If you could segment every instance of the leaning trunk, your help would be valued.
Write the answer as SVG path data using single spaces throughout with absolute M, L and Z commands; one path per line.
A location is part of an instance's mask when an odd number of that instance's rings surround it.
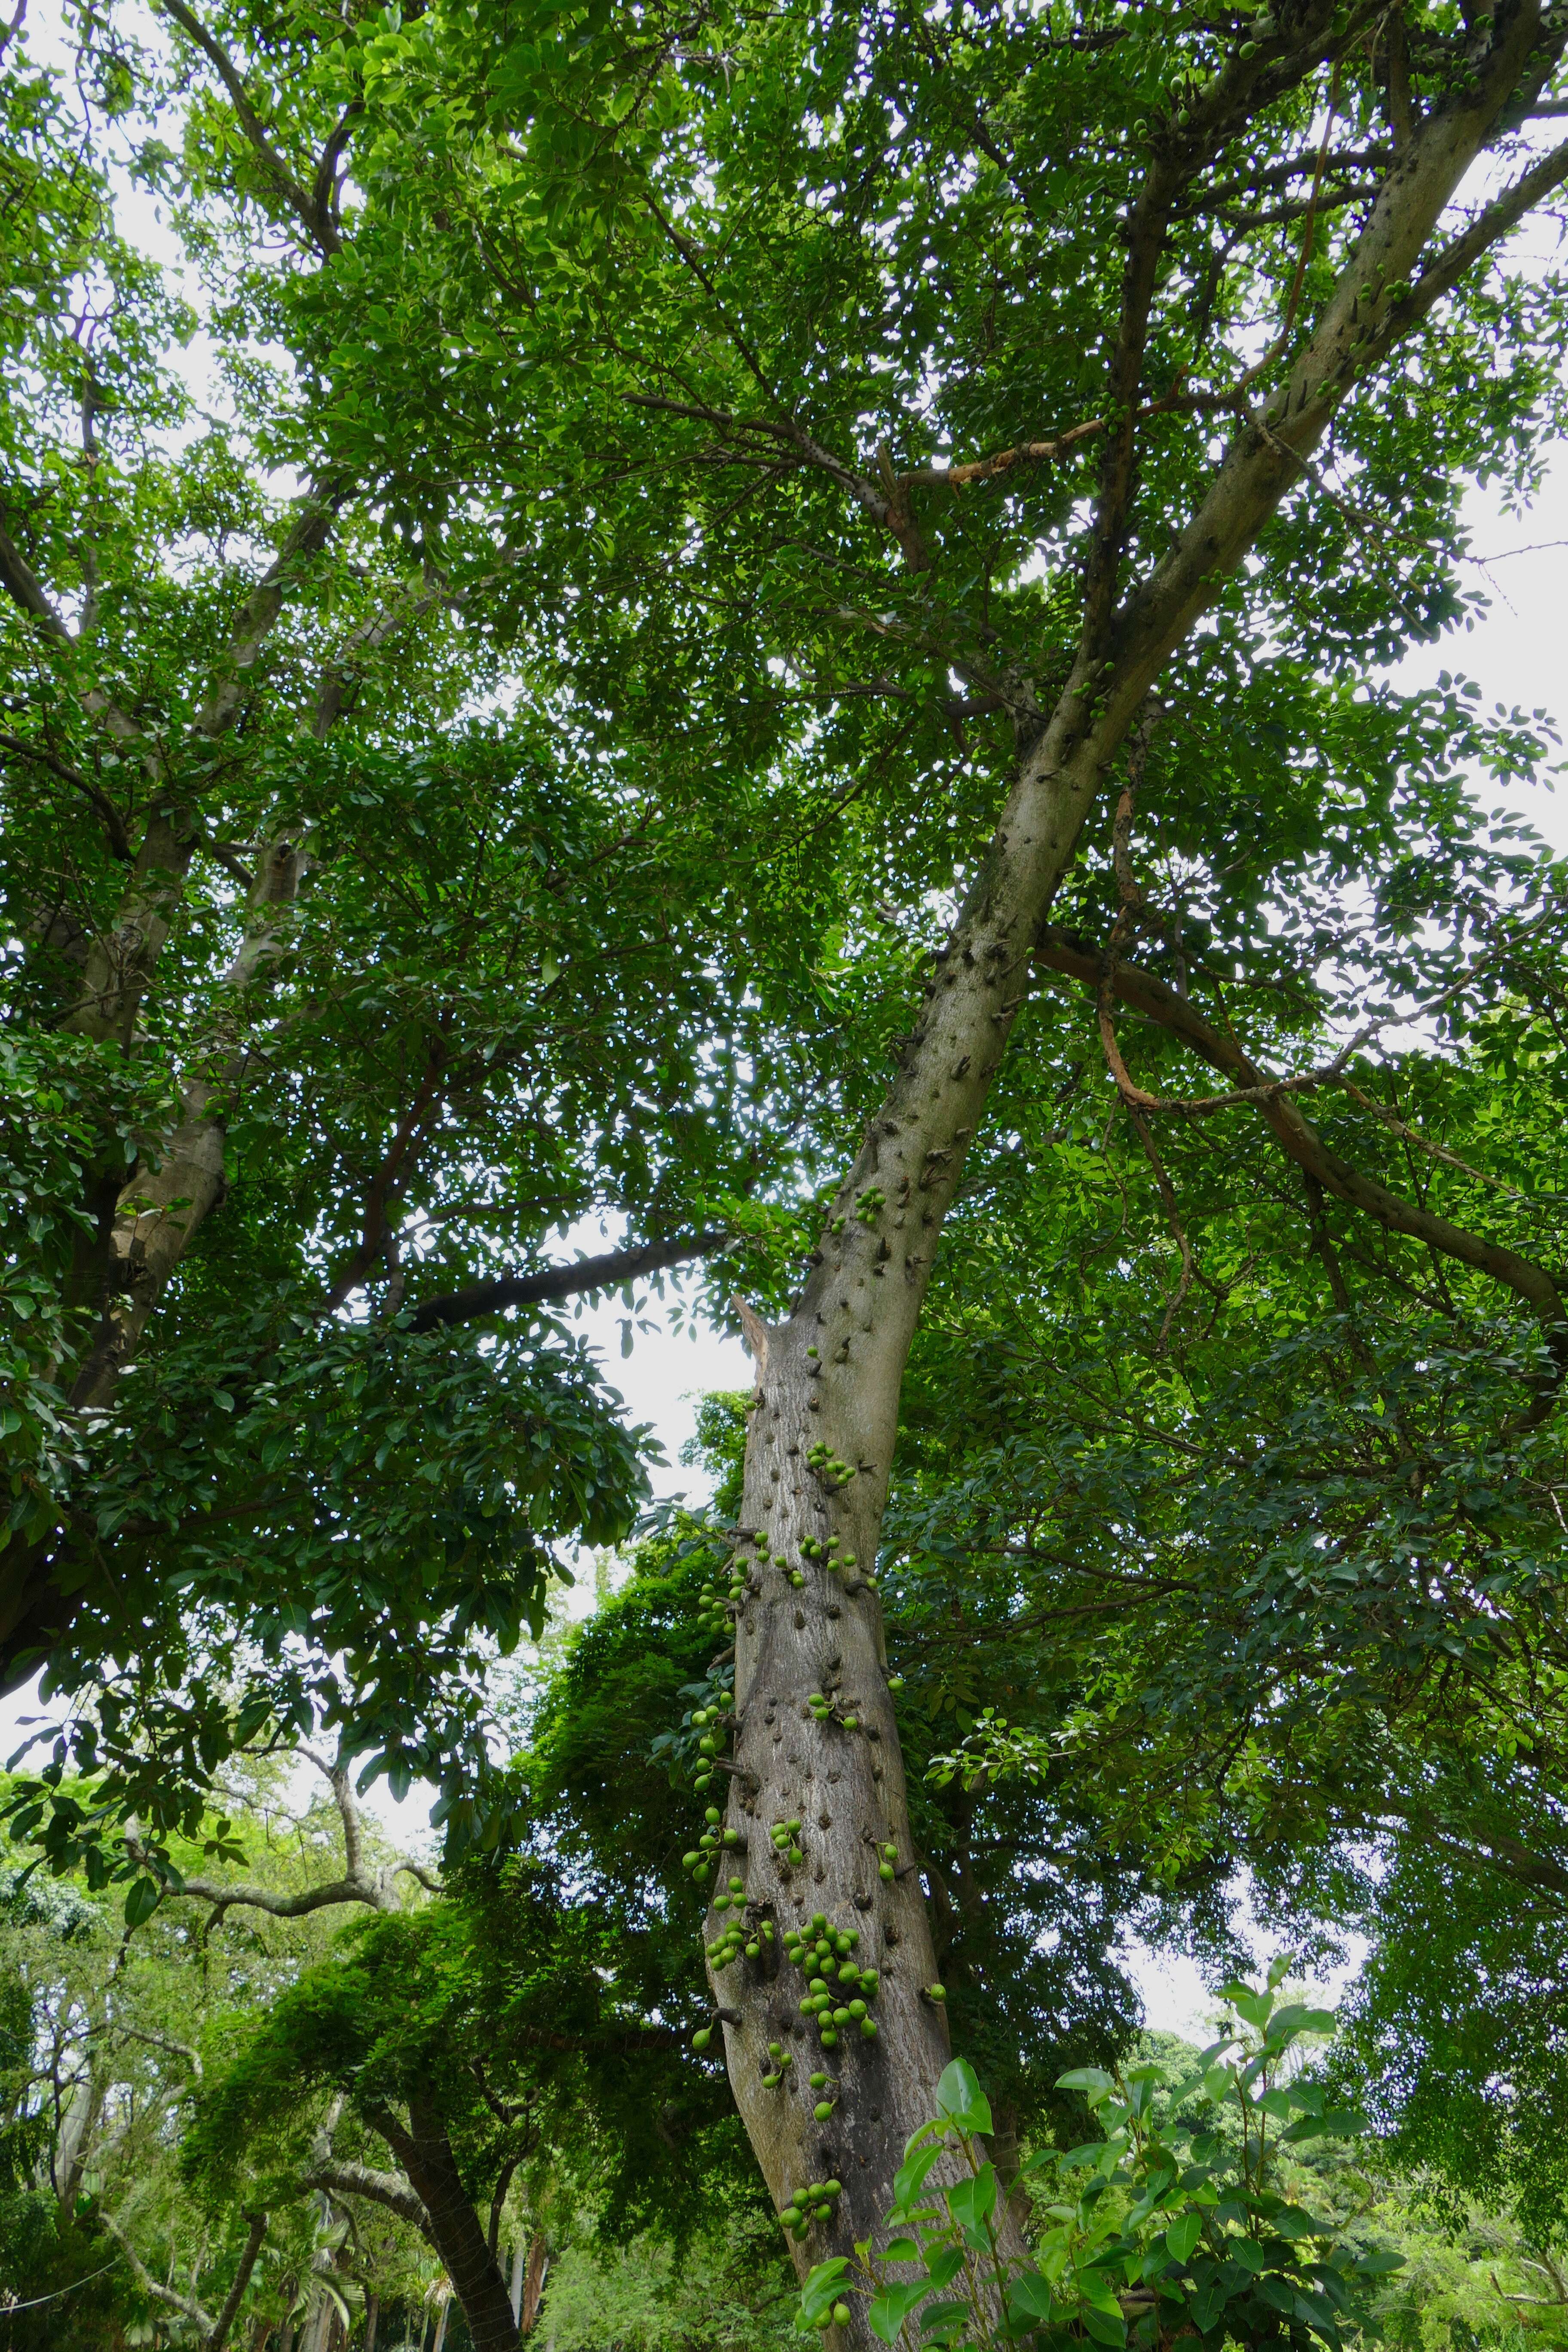
M 942 1219 L 1029 972 L 1035 935 L 1077 836 L 1107 751 L 1102 735 L 1076 724 L 1079 705 L 1071 696 L 1016 785 L 1010 810 L 939 966 L 900 1072 L 832 1210 L 804 1296 L 786 1325 L 770 1330 L 747 1318 L 757 1377 L 740 1523 L 747 1583 L 736 1630 L 735 1737 L 728 1820 L 750 1922 L 774 1926 L 757 1959 L 722 1960 L 711 1974 L 735 2096 L 778 2207 L 816 2183 L 839 2183 L 829 2214 L 793 2242 L 798 2270 L 882 2234 L 882 2221 L 908 2137 L 934 2115 L 937 2081 L 951 2053 L 930 1924 L 913 1844 L 874 1571 L 896 1431 L 900 1385 Z M 820 1913 L 840 1933 L 854 1932 L 856 1966 L 878 1972 L 868 2017 L 833 2020 L 830 2042 L 801 2011 L 811 1979 L 783 1953 L 783 1929 L 805 1927 Z M 1023 2252 L 1011 2214 L 999 2216 L 1008 2252 Z M 710 1950 L 733 1909 L 707 1920 Z M 775 1825 L 800 1823 L 793 1845 L 774 1842 Z M 862 1989 L 843 1983 L 835 2008 L 845 2011 Z M 791 2062 L 781 2072 L 768 2044 L 780 2044 Z
M 398 2132 L 392 2144 L 426 2209 L 428 2236 L 440 2257 L 468 2326 L 476 2352 L 517 2352 L 520 2337 L 506 2280 L 492 2252 L 474 2203 L 466 2191 L 440 2118 L 421 2102 L 410 2101 L 408 2134 Z

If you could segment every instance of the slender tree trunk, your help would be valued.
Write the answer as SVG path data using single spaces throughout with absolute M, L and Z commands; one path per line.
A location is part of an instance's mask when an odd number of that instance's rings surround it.
M 465 2189 L 438 2113 L 420 2101 L 409 2101 L 409 2128 L 405 2132 L 390 2116 L 376 2122 L 402 2163 L 408 2180 L 426 2207 L 427 2233 L 441 2259 L 468 2325 L 476 2352 L 518 2352 L 519 2334 L 505 2278 L 492 2253 L 476 2207 Z
M 443 2352 L 452 2300 L 451 2294 L 441 2297 L 436 2333 L 432 2352 Z
M 510 2287 L 510 2299 L 514 2320 L 520 2319 L 525 2263 L 527 2255 L 527 2242 L 520 2238 L 513 2250 Z
M 520 2334 L 526 2336 L 531 2332 L 537 2321 L 549 2264 L 546 2239 L 542 2231 L 535 2229 L 530 2246 L 526 2276 L 523 2282 L 520 2317 Z
M 372 2292 L 366 2298 L 366 2322 L 363 2352 L 375 2352 L 375 2348 L 379 2315 L 379 2295 Z

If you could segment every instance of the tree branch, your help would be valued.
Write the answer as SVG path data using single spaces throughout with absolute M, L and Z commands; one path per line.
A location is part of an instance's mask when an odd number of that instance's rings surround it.
M 268 2215 L 264 2210 L 250 2215 L 250 2228 L 233 2282 L 218 2315 L 205 2341 L 202 2352 L 221 2352 L 253 2272 L 268 2231 Z
M 200 2303 L 161 2283 L 148 2270 L 121 2228 L 107 2211 L 100 2211 L 99 2219 L 121 2248 L 138 2283 L 145 2293 L 192 2320 L 201 2331 L 205 2339 L 211 2339 L 216 2322 Z
M 435 2242 L 428 2211 L 411 2184 L 400 2176 L 346 2161 L 317 2165 L 301 2177 L 302 2185 L 343 2196 L 357 2196 L 377 2203 L 412 2223 L 433 2246 Z
M 362 1873 L 289 1895 L 245 1882 L 230 1884 L 201 1876 L 186 1876 L 178 1887 L 167 1886 L 165 1895 L 181 1895 L 214 1905 L 216 1908 L 250 1907 L 282 1919 L 307 1916 L 321 1909 L 354 1902 L 382 1912 L 393 1906 L 384 1886 Z M 156 1871 L 156 1857 L 133 1832 L 124 1837 L 125 1849 L 132 1860 Z
M 117 2029 L 123 2036 L 183 2057 L 189 2064 L 198 2084 L 203 2078 L 203 2063 L 197 2050 L 191 2045 L 154 2032 L 121 2023 Z
M 1543 1267 L 1504 1245 L 1493 1244 L 1400 1198 L 1375 1180 L 1367 1178 L 1323 1143 L 1293 1100 L 1262 1073 L 1235 1041 L 1218 1030 L 1164 982 L 1135 967 L 1118 962 L 1108 982 L 1121 1001 L 1173 1034 L 1215 1067 L 1240 1078 L 1244 1099 L 1255 1102 L 1288 1156 L 1336 1199 L 1373 1219 L 1386 1230 L 1420 1241 L 1441 1255 L 1470 1266 L 1509 1288 L 1528 1306 L 1552 1338 L 1554 1354 L 1562 1350 L 1565 1304 L 1553 1278 Z M 1036 961 L 1097 990 L 1103 984 L 1101 959 L 1092 947 L 1063 931 L 1049 927 L 1041 933 Z
M 592 1290 L 611 1288 L 623 1282 L 688 1261 L 718 1254 L 736 1237 L 722 1230 L 714 1230 L 666 1242 L 647 1244 L 527 1275 L 506 1276 L 421 1302 L 409 1318 L 409 1328 L 417 1332 L 464 1322 L 515 1306 L 543 1303 Z
M 0 583 L 20 609 L 37 625 L 40 633 L 51 641 L 68 646 L 73 642 L 69 632 L 50 602 L 37 577 L 5 529 L 0 526 Z
M 239 124 L 273 185 L 323 255 L 330 257 L 341 250 L 342 241 L 329 210 L 303 188 L 272 144 L 250 100 L 243 79 L 226 53 L 184 0 L 156 0 L 206 57 L 228 93 Z M 324 157 L 330 188 L 332 167 Z M 333 135 L 346 129 L 346 117 Z
M 102 822 L 114 856 L 125 864 L 132 862 L 134 853 L 119 811 L 98 785 L 45 746 L 36 744 L 8 732 L 0 732 L 0 748 L 21 759 L 40 765 L 89 799 Z

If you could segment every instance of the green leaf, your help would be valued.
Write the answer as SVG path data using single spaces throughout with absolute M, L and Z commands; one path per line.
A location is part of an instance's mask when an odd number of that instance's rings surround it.
M 1100 2069 L 1092 2066 L 1070 2070 L 1057 2078 L 1056 2088 L 1079 2089 L 1086 2093 L 1091 2105 L 1099 2105 L 1116 2087 L 1114 2078 Z
M 1165 2232 L 1165 2242 L 1173 2260 L 1184 2265 L 1190 2259 L 1202 2235 L 1203 2215 L 1197 2211 L 1190 2210 L 1172 2223 Z
M 952 2218 L 973 2245 L 988 2243 L 984 2225 L 996 2206 L 997 2177 L 994 2167 L 987 2162 L 973 2176 L 947 2189 L 946 2200 Z
M 157 1880 L 144 1875 L 133 1880 L 128 1889 L 124 1901 L 124 1917 L 128 1927 L 134 1928 L 145 1923 L 157 1908 L 162 1898 L 162 1888 Z
M 1056 2309 L 1049 2283 L 1036 2271 L 1014 2274 L 1008 2283 L 1007 2307 L 1009 2320 L 1016 2326 L 1047 2323 L 1050 2321 Z
M 918 2196 L 925 2179 L 943 2152 L 940 2142 L 931 2142 L 916 2149 L 896 2173 L 893 2185 L 893 2212 L 906 2212 Z
M 1215 2328 L 1229 2298 L 1224 2276 L 1217 2271 L 1196 2290 L 1191 2307 L 1194 2324 L 1201 2335 L 1207 2335 Z
M 868 2323 L 873 2334 L 889 2345 L 896 2344 L 908 2316 L 931 2291 L 928 2280 L 922 2278 L 917 2281 L 900 2283 L 886 2286 L 872 2300 L 868 2310 Z
M 836 2297 L 837 2286 L 849 2267 L 847 2257 L 832 2257 L 815 2266 L 803 2284 L 800 2296 L 800 2315 L 808 2325 L 831 2308 Z
M 961 2130 L 970 2134 L 989 2135 L 994 2129 L 990 2107 L 973 2069 L 962 2059 L 953 2059 L 943 2071 L 937 2086 L 936 2102 L 939 2114 Z
M 1230 1979 L 1219 1987 L 1219 1996 L 1232 2005 L 1246 2022 L 1260 2032 L 1267 2025 L 1275 2004 L 1273 1991 L 1258 1992 L 1239 1979 Z

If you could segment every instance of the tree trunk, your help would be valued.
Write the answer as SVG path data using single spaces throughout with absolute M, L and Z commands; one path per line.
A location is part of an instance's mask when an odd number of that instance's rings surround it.
M 523 2281 L 520 2317 L 520 2333 L 524 2336 L 531 2332 L 537 2321 L 549 2264 L 546 2240 L 542 2231 L 535 2229 L 530 2246 L 526 2275 Z
M 513 2250 L 510 2287 L 510 2298 L 514 2320 L 520 2319 L 525 2263 L 528 2251 L 527 2242 L 520 2239 Z
M 428 2235 L 441 2259 L 468 2322 L 476 2352 L 517 2352 L 519 2335 L 505 2279 L 491 2252 L 475 2205 L 465 2189 L 439 2115 L 422 2102 L 410 2100 L 408 2132 L 378 2122 L 426 2209 Z
M 195 1051 L 196 1072 L 183 1086 L 180 1122 L 167 1138 L 158 1167 L 138 1169 L 119 1192 L 111 1214 L 100 1220 L 93 1304 L 98 1317 L 87 1351 L 68 1382 L 72 1409 L 107 1412 L 113 1404 L 121 1374 L 136 1355 L 146 1326 L 201 1225 L 221 1202 L 225 1181 L 225 1102 L 245 1074 L 246 1053 L 235 1041 L 235 1004 L 278 950 L 280 915 L 296 898 L 304 862 L 299 840 L 291 835 L 274 841 L 260 862 L 247 915 L 246 935 L 224 982 L 230 999 L 215 1031 Z M 30 1546 L 8 1548 L 0 1565 L 0 1689 L 26 1676 L 67 1629 L 88 1588 L 79 1574 L 55 1575 L 74 1564 L 69 1551 L 61 1559 L 58 1529 Z
M 1250 416 L 1241 424 L 1173 550 L 1117 608 L 1116 580 L 1128 488 L 1108 447 L 1080 643 L 1066 688 L 1021 763 L 997 830 L 927 990 L 928 1004 L 832 1212 L 800 1303 L 776 1330 L 745 1318 L 758 1373 L 740 1518 L 749 1583 L 736 1622 L 734 1753 L 727 1816 L 751 1917 L 799 1927 L 817 1914 L 860 1935 L 857 1958 L 880 1970 L 874 2041 L 852 2025 L 826 2053 L 799 2014 L 806 1981 L 774 1943 L 711 1974 L 733 2094 L 777 2203 L 816 2179 L 843 2184 L 831 2216 L 793 2248 L 798 2271 L 866 2239 L 876 2242 L 907 2136 L 931 2117 L 948 2040 L 941 2008 L 924 1997 L 936 1963 L 910 1841 L 901 1758 L 887 1680 L 879 1601 L 860 1573 L 876 1560 L 903 1375 L 943 1217 L 1029 975 L 1037 939 L 1082 828 L 1152 685 L 1301 473 L 1345 386 L 1383 353 L 1357 311 L 1360 281 L 1406 278 L 1523 67 L 1538 21 L 1528 7 L 1505 19 L 1464 103 L 1435 112 L 1383 188 L 1315 330 L 1299 349 L 1275 429 Z M 1119 357 L 1135 406 L 1146 304 L 1133 282 L 1130 257 Z M 1152 182 L 1128 238 L 1145 260 L 1160 247 L 1163 195 Z M 764 2088 L 770 2039 L 794 2054 L 781 2086 Z M 773 1847 L 772 1827 L 799 1820 L 798 1867 Z M 830 2118 L 817 2122 L 810 2072 L 832 2075 Z M 831 1539 L 859 1566 L 831 1574 L 820 1559 Z M 878 1847 L 894 1848 L 898 1876 L 881 1879 Z M 855 2305 L 854 2339 L 869 2347 L 863 2306 Z M 709 1910 L 709 1946 L 732 1913 Z M 816 1693 L 836 1702 L 825 1717 L 807 1704 Z M 1470 249 L 1451 247 L 1455 275 Z
M 367 2294 L 366 2306 L 366 2321 L 363 2352 L 375 2352 L 375 2347 L 379 2314 L 379 2295 L 374 2293 Z
M 452 2298 L 449 2294 L 440 2299 L 437 2329 L 432 2352 L 443 2352 Z

